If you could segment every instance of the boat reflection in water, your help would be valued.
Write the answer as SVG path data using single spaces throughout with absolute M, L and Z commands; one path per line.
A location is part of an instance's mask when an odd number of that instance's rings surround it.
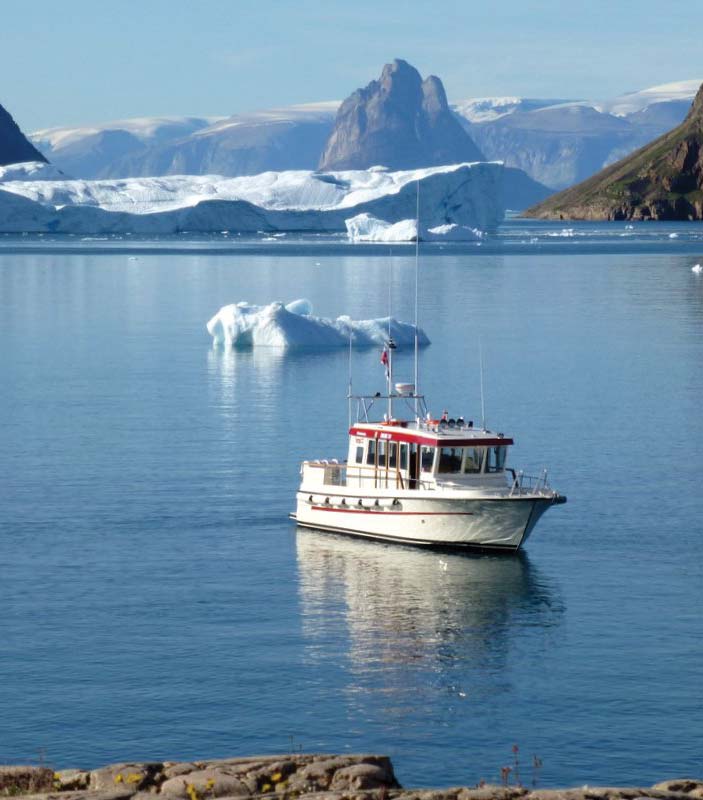
M 382 692 L 395 712 L 421 701 L 421 695 L 444 693 L 470 699 L 510 690 L 508 667 L 514 644 L 520 644 L 518 658 L 529 657 L 532 648 L 542 651 L 564 615 L 558 591 L 530 563 L 526 554 L 482 556 L 429 551 L 297 528 L 297 552 L 304 638 L 308 663 L 340 659 L 339 644 L 347 642 L 351 684 L 345 687 L 353 693 Z

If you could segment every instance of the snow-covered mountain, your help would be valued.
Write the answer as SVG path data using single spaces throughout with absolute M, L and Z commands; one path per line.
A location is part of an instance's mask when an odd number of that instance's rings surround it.
M 33 162 L 24 166 L 27 175 L 23 177 L 21 165 L 0 173 L 0 232 L 138 233 L 149 234 L 225 231 L 248 233 L 267 231 L 346 231 L 346 220 L 363 213 L 391 223 L 415 217 L 416 183 L 420 183 L 420 217 L 427 227 L 453 225 L 492 231 L 504 216 L 503 182 L 504 168 L 500 163 L 473 163 L 394 172 L 379 169 L 320 173 L 311 171 L 269 172 L 249 177 L 227 178 L 215 175 L 203 176 L 186 175 L 114 180 L 57 180 L 54 166 Z
M 273 109 L 227 117 L 162 117 L 125 120 L 93 126 L 55 128 L 35 132 L 29 138 L 61 171 L 78 178 L 109 178 L 180 174 L 220 174 L 226 176 L 250 175 L 270 170 L 315 169 L 331 131 L 340 102 L 330 101 Z M 470 98 L 449 105 L 486 158 L 504 161 L 509 166 L 524 170 L 532 179 L 553 188 L 563 188 L 587 177 L 681 123 L 701 81 L 687 80 L 632 92 L 610 100 L 597 101 L 503 97 Z M 537 202 L 533 188 L 526 195 L 529 203 Z
M 121 120 L 94 126 L 53 128 L 35 132 L 29 137 L 58 168 L 77 178 L 132 177 L 177 174 L 201 174 L 216 173 L 228 176 L 246 175 L 271 170 L 304 169 L 314 168 L 333 123 L 339 101 L 328 101 L 267 110 L 225 117 L 161 117 Z
M 494 97 L 472 98 L 451 104 L 452 110 L 462 118 L 471 123 L 489 122 L 515 112 L 533 111 L 542 108 L 564 103 L 570 101 L 559 99 L 547 99 L 525 98 L 514 96 Z
M 569 101 L 535 100 L 511 97 L 470 99 L 453 104 L 453 110 L 462 120 L 467 130 L 487 158 L 503 160 L 508 165 L 522 169 L 533 179 L 558 190 L 581 181 L 679 124 L 685 117 L 701 81 L 689 80 L 649 88 L 604 101 L 573 100 Z

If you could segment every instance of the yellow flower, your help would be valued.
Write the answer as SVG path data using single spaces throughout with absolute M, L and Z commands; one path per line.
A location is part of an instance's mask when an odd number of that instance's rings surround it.
M 138 783 L 141 781 L 142 777 L 140 774 L 136 773 L 130 773 L 127 779 L 128 783 L 133 784 Z
M 215 784 L 215 779 L 211 778 L 206 782 L 206 786 L 208 790 L 210 790 L 214 788 Z
M 117 783 L 122 783 L 123 781 L 123 777 L 120 772 L 114 778 L 114 782 Z
M 270 784 L 269 783 L 265 783 L 262 787 L 262 791 L 265 792 L 269 792 L 271 789 L 272 788 Z
M 277 783 L 281 781 L 282 775 L 279 771 L 271 776 L 271 780 L 275 783 Z
M 199 800 L 198 792 L 193 784 L 187 784 L 187 788 L 186 790 L 190 800 Z

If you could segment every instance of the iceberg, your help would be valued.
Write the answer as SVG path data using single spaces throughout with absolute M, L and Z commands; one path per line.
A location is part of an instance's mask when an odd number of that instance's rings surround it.
M 322 349 L 348 347 L 350 338 L 354 347 L 361 348 L 382 345 L 387 341 L 389 329 L 393 339 L 399 348 L 414 347 L 415 329 L 413 325 L 389 317 L 369 320 L 353 320 L 345 315 L 333 320 L 315 316 L 309 300 L 299 299 L 286 304 L 276 302 L 263 306 L 252 305 L 244 302 L 223 306 L 207 323 L 207 329 L 213 339 L 213 344 L 231 348 L 270 347 L 293 349 Z M 418 345 L 429 346 L 430 341 L 422 329 L 418 329 Z
M 367 213 L 363 213 L 345 221 L 348 238 L 353 242 L 414 242 L 417 236 L 417 224 L 415 219 L 408 219 L 393 223 L 374 217 Z M 430 228 L 423 228 L 420 235 L 421 241 L 478 241 L 484 236 L 483 232 L 479 229 L 453 223 L 449 223 Z
M 232 231 L 242 233 L 294 231 L 301 232 L 345 232 L 347 220 L 364 213 L 393 224 L 415 217 L 416 185 L 420 184 L 420 217 L 428 227 L 454 225 L 493 231 L 503 219 L 503 165 L 499 162 L 477 162 L 393 172 L 380 168 L 322 173 L 302 170 L 267 172 L 258 175 L 230 178 L 214 175 L 189 175 L 111 180 L 64 180 L 31 162 L 13 168 L 0 183 L 0 232 L 60 232 L 84 234 L 130 233 L 161 234 Z M 26 209 L 26 220 L 19 212 L 18 199 Z

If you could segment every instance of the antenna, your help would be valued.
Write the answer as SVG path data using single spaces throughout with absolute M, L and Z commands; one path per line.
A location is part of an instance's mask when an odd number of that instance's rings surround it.
M 388 277 L 388 338 L 391 339 L 391 328 L 392 306 L 392 280 L 393 272 L 392 253 L 392 249 L 389 248 Z
M 484 387 L 483 353 L 482 343 L 479 338 L 479 349 L 480 383 L 481 411 L 482 422 L 481 425 L 483 430 L 486 430 L 485 408 Z
M 418 295 L 419 273 L 419 241 L 420 237 L 419 214 L 420 183 L 418 178 L 416 185 L 416 215 L 415 282 L 414 315 L 414 372 L 415 416 L 417 420 L 419 408 L 418 403 L 419 385 L 418 342 Z

